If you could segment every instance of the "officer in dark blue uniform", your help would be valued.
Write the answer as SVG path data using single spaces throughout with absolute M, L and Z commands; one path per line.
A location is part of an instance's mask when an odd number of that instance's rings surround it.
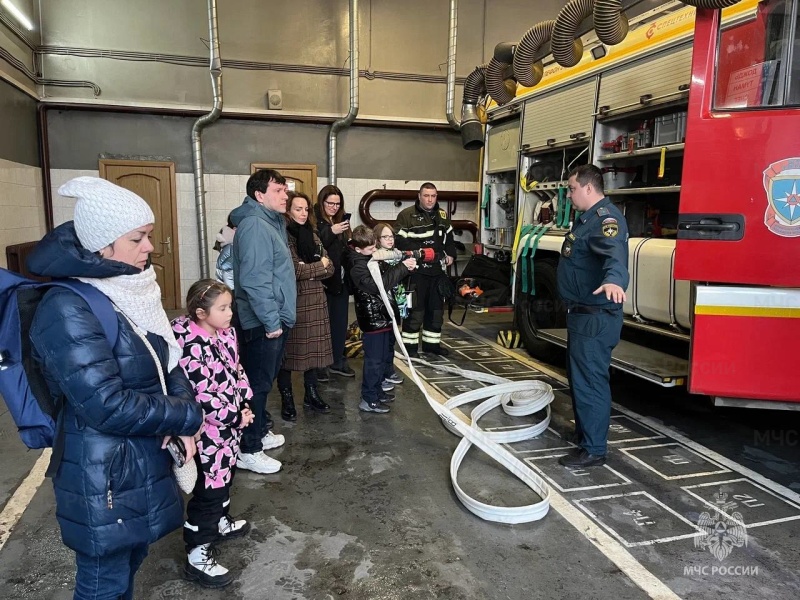
M 576 429 L 574 438 L 580 449 L 558 460 L 563 465 L 573 467 L 599 466 L 605 463 L 611 404 L 609 373 L 612 349 L 619 343 L 623 319 L 622 304 L 629 281 L 628 264 L 628 229 L 624 216 L 604 193 L 601 170 L 592 165 L 583 165 L 571 171 L 569 179 L 569 195 L 575 208 L 583 213 L 575 221 L 563 244 L 557 272 L 558 290 L 567 307 L 568 357 L 567 371 L 572 395 Z

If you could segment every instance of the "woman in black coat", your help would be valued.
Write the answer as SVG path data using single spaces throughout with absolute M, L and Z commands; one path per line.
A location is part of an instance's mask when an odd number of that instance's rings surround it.
M 32 273 L 55 278 L 77 278 L 101 291 L 115 307 L 119 334 L 113 346 L 106 338 L 100 321 L 81 297 L 63 287 L 49 289 L 38 307 L 30 330 L 34 358 L 40 363 L 52 397 L 62 404 L 56 439 L 63 438 L 63 453 L 58 464 L 51 465 L 56 501 L 56 514 L 64 543 L 76 552 L 77 569 L 74 596 L 75 600 L 133 599 L 133 580 L 152 543 L 183 524 L 182 498 L 172 471 L 172 458 L 164 448 L 170 437 L 179 435 L 186 449 L 187 461 L 192 459 L 203 418 L 188 381 L 177 363 L 181 353 L 161 304 L 161 293 L 149 261 L 154 215 L 143 199 L 100 178 L 80 177 L 59 188 L 59 195 L 77 198 L 74 221 L 66 222 L 44 237 L 27 261 Z
M 314 207 L 319 236 L 328 255 L 333 262 L 334 274 L 322 282 L 325 287 L 330 320 L 333 361 L 330 372 L 343 377 L 355 377 L 355 372 L 349 366 L 344 353 L 348 323 L 349 298 L 350 290 L 343 271 L 343 258 L 349 237 L 349 216 L 345 220 L 344 197 L 341 190 L 334 185 L 327 185 L 320 190 L 317 202 Z M 321 374 L 322 380 L 326 380 L 327 374 Z

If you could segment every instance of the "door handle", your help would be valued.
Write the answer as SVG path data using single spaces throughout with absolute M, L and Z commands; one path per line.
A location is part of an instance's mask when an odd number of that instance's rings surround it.
M 172 254 L 172 247 L 171 236 L 164 241 L 160 242 L 162 246 L 165 246 L 165 250 L 167 254 Z
M 693 214 L 680 216 L 678 226 L 678 240 L 703 240 L 734 241 L 741 240 L 744 235 L 744 216 L 739 214 Z

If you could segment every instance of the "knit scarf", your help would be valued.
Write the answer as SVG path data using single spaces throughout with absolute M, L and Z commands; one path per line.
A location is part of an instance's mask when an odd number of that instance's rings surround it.
M 297 253 L 302 262 L 308 264 L 321 261 L 321 252 L 319 246 L 315 243 L 313 230 L 308 222 L 304 225 L 301 225 L 289 218 L 287 226 L 287 232 L 297 240 Z
M 156 279 L 155 270 L 151 267 L 138 274 L 132 275 L 123 275 L 107 278 L 76 278 L 81 281 L 93 286 L 109 298 L 116 308 L 125 315 L 139 328 L 159 336 L 165 340 L 169 348 L 168 372 L 175 368 L 182 355 L 182 351 L 176 340 L 170 323 L 161 303 L 161 291 Z

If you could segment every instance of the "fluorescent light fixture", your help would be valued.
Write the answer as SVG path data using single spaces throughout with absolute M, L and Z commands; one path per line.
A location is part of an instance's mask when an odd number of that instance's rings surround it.
M 34 28 L 32 22 L 9 0 L 1 0 L 0 3 L 6 10 L 10 12 L 13 17 L 25 28 L 29 31 L 32 31 Z

